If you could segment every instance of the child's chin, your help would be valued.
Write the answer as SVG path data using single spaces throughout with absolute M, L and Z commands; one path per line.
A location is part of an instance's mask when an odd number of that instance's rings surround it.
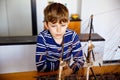
M 58 36 L 60 37 L 56 37 L 56 39 L 62 39 L 64 37 Z

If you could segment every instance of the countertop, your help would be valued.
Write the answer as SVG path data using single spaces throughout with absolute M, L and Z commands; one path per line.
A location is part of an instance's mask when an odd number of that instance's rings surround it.
M 5 45 L 19 45 L 32 44 L 36 44 L 37 36 L 13 36 L 9 37 L 0 37 L 0 46 Z M 91 40 L 94 41 L 105 41 L 105 39 L 98 34 L 97 33 L 93 33 L 91 36 Z M 88 41 L 89 37 L 89 35 L 87 34 L 80 34 L 79 37 L 81 42 L 83 42 Z

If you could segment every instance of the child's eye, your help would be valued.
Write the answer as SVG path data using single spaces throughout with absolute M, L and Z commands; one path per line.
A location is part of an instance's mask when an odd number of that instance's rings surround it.
M 54 27 L 56 26 L 52 26 L 50 27 Z
M 62 25 L 60 26 L 65 27 L 67 25 Z
M 56 27 L 56 25 L 52 25 L 51 27 Z

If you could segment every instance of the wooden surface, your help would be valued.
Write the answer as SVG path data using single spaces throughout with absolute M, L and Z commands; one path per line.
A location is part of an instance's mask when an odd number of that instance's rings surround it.
M 32 71 L 28 72 L 24 72 L 12 73 L 4 74 L 0 74 L 0 80 L 36 80 L 36 78 L 34 78 L 37 74 L 37 72 L 35 71 Z
M 94 41 L 105 41 L 105 39 L 103 37 L 96 33 L 92 33 L 91 36 L 91 40 Z M 84 42 L 89 40 L 89 34 L 86 33 L 82 34 L 84 33 L 78 35 L 81 42 Z
M 35 71 L 31 71 L 29 72 L 24 72 L 12 73 L 4 74 L 0 74 L 0 80 L 36 80 L 36 78 L 35 77 L 39 75 L 47 75 L 45 74 L 50 75 L 52 75 L 52 73 L 38 73 Z M 120 65 L 108 65 L 110 66 L 106 65 L 108 66 L 97 67 L 93 67 L 94 72 L 96 75 L 101 74 L 99 75 L 109 74 L 116 73 L 120 73 Z M 78 76 L 85 76 L 86 74 L 86 68 L 83 68 L 78 71 Z M 55 71 L 54 74 L 56 73 Z M 91 72 L 90 73 L 91 75 Z
M 111 65 L 107 66 L 109 65 L 103 66 L 99 67 L 101 66 L 96 66 L 92 67 L 93 70 L 95 75 L 100 75 L 109 74 L 116 73 L 120 73 L 120 64 L 118 65 Z M 86 76 L 87 68 L 86 66 L 84 69 L 83 67 L 80 71 L 79 69 L 78 75 L 81 76 Z M 89 71 L 90 73 L 90 75 L 92 75 L 91 71 Z

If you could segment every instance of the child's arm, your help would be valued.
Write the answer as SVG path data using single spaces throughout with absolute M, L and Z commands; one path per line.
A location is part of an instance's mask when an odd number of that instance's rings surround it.
M 37 38 L 36 52 L 36 62 L 37 70 L 40 71 L 44 71 L 46 68 L 47 67 L 46 62 L 46 47 L 44 41 L 44 39 L 42 35 L 39 35 Z
M 79 70 L 79 68 L 83 67 L 84 63 L 84 59 L 81 45 L 79 38 L 77 34 L 76 33 L 73 37 L 73 41 L 72 52 L 72 56 L 73 56 L 72 60 L 73 58 L 72 63 L 70 66 L 73 70 L 75 72 Z

